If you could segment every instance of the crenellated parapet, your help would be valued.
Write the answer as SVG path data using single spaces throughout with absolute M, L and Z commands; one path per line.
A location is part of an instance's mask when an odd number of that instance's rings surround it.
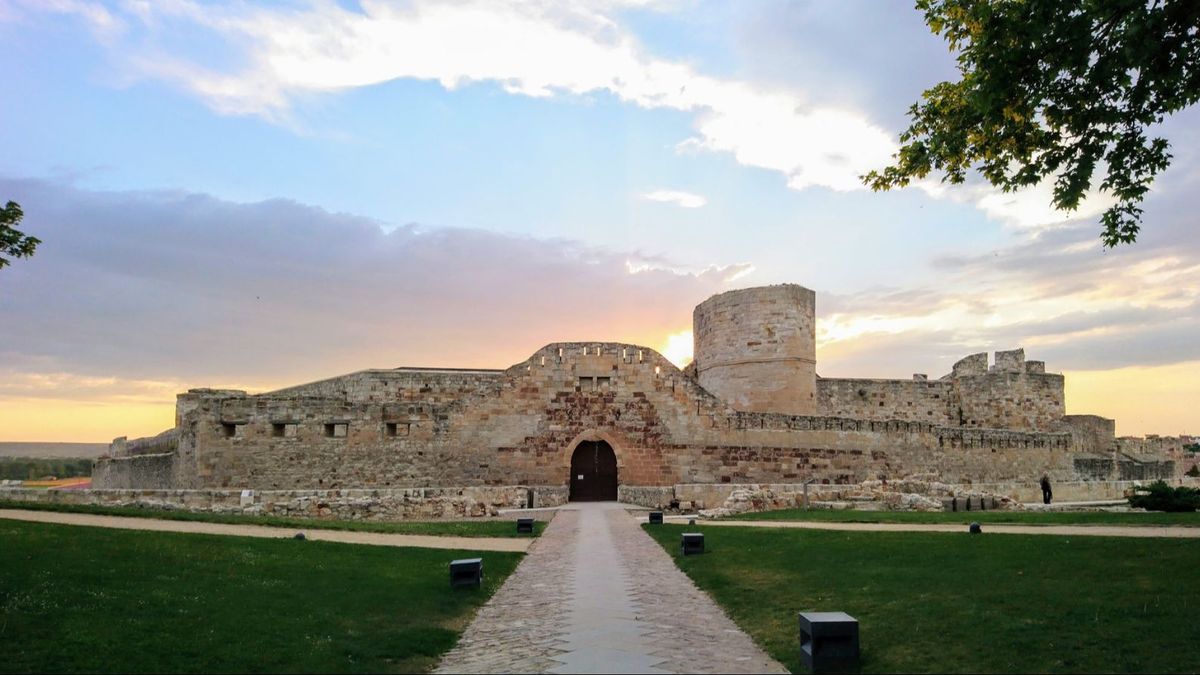
M 255 395 L 240 390 L 192 389 L 177 397 L 175 428 L 153 439 L 117 440 L 97 471 L 97 487 L 292 490 L 405 489 L 426 486 L 565 486 L 571 474 L 571 456 L 575 448 L 609 445 L 622 487 L 688 484 L 850 483 L 930 472 L 952 482 L 1032 480 L 1046 472 L 1055 480 L 1162 475 L 1185 462 L 1173 441 L 1116 439 L 1113 419 L 1065 413 L 1063 375 L 1046 372 L 1043 361 L 1026 361 L 1023 349 L 972 354 L 956 362 L 948 374 L 935 380 L 919 373 L 908 379 L 817 378 L 815 370 L 815 293 L 797 285 L 784 285 L 726 292 L 702 302 L 694 311 L 695 361 L 682 371 L 653 349 L 637 344 L 598 341 L 549 343 L 507 369 L 401 368 L 370 369 Z

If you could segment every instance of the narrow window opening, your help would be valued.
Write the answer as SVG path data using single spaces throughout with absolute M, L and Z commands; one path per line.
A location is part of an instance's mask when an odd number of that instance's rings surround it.
M 222 435 L 225 437 L 230 438 L 235 436 L 237 431 L 237 425 L 233 423 L 222 422 L 221 425 L 222 431 Z
M 385 430 L 386 436 L 391 437 L 397 437 L 397 423 L 390 422 L 385 424 Z
M 348 428 L 348 423 L 327 423 L 324 425 L 325 431 L 325 436 L 331 438 L 344 438 L 347 436 Z
M 272 437 L 284 437 L 286 434 L 286 429 L 287 425 L 283 423 L 272 423 Z

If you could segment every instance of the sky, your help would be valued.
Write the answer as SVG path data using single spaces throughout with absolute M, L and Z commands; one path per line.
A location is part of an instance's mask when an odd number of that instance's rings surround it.
M 690 360 L 692 307 L 716 292 L 765 284 L 797 283 L 817 291 L 818 374 L 828 377 L 939 377 L 965 354 L 1016 348 L 1066 376 L 1067 411 L 1114 417 L 1119 435 L 1200 433 L 1200 230 L 1200 110 L 1182 110 L 1152 131 L 1170 141 L 1174 160 L 1146 200 L 1142 234 L 1136 245 L 1104 250 L 1097 216 L 1112 202 L 1093 191 L 1075 213 L 1054 212 L 1046 185 L 1004 195 L 975 179 L 954 187 L 932 179 L 886 194 L 867 191 L 858 176 L 887 164 L 921 91 L 956 74 L 954 55 L 904 2 L 703 2 L 698 0 L 205 2 L 186 0 L 0 0 L 0 200 L 16 200 L 27 213 L 20 229 L 43 240 L 35 255 L 0 270 L 0 441 L 100 441 L 153 434 L 173 425 L 174 395 L 194 386 L 261 391 L 359 370 L 400 366 L 507 367 L 554 340 L 610 340 L 650 345 L 681 365 Z

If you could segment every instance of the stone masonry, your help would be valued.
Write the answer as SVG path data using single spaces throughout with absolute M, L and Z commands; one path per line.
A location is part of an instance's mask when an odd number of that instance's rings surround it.
M 506 486 L 561 488 L 568 485 L 573 451 L 584 441 L 604 441 L 614 452 L 621 487 L 788 483 L 846 484 L 932 473 L 951 483 L 1022 481 L 1047 473 L 1056 481 L 1173 477 L 1179 466 L 1161 444 L 1116 442 L 1111 419 L 1065 413 L 1063 378 L 1016 350 L 967 356 L 940 379 L 917 374 L 910 380 L 819 378 L 815 369 L 815 295 L 806 288 L 784 285 L 722 293 L 696 307 L 696 362 L 683 372 L 651 348 L 630 344 L 595 342 L 552 343 L 505 370 L 405 368 L 369 370 L 257 395 L 231 390 L 193 389 L 178 396 L 175 428 L 151 439 L 117 440 L 95 468 L 95 488 L 222 490 L 328 490 Z

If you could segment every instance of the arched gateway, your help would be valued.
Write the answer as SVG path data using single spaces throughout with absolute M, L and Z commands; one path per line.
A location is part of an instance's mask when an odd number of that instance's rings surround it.
M 581 441 L 572 454 L 569 496 L 570 501 L 617 501 L 617 463 L 614 451 L 606 441 Z

